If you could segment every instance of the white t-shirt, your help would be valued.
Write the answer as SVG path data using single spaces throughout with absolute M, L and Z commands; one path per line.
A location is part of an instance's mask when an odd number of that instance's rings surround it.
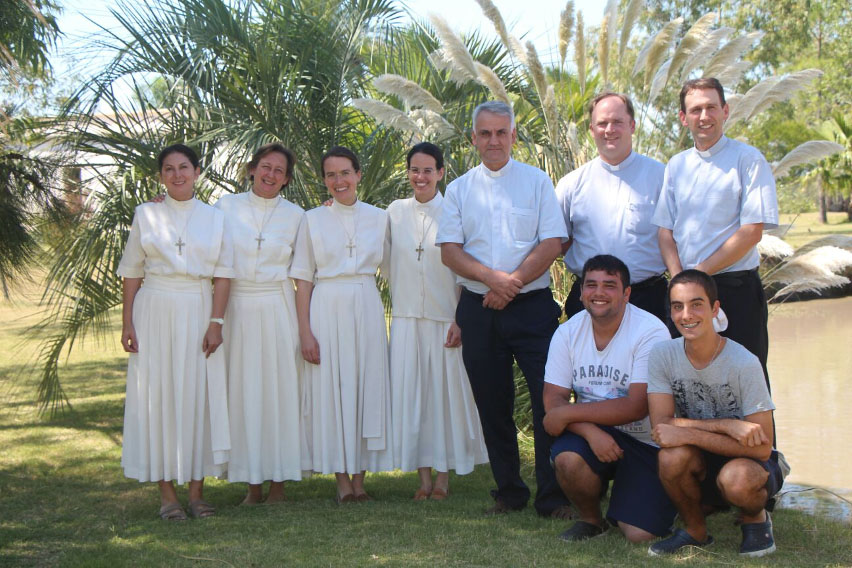
M 732 235 L 744 224 L 764 223 L 764 230 L 777 227 L 779 216 L 775 182 L 769 164 L 758 150 L 744 143 L 722 136 L 719 141 L 706 151 L 701 151 L 694 147 L 672 157 L 666 166 L 663 189 L 653 217 L 653 224 L 672 231 L 683 269 L 693 268 L 713 254 Z M 759 264 L 759 254 L 754 247 L 738 261 L 719 272 L 756 269 Z
M 591 318 L 586 310 L 579 312 L 557 329 L 551 341 L 545 371 L 545 382 L 573 390 L 579 403 L 603 401 L 627 396 L 630 384 L 636 383 L 642 384 L 648 382 L 648 358 L 652 347 L 656 344 L 670 339 L 670 335 L 665 325 L 655 316 L 628 303 L 618 330 L 604 350 L 598 351 L 595 344 Z M 650 435 L 650 423 L 647 416 L 641 420 L 616 427 L 641 441 L 653 445 Z
M 560 212 L 551 180 L 543 170 L 510 159 L 502 169 L 494 172 L 481 164 L 449 184 L 444 198 L 436 243 L 458 243 L 463 245 L 463 249 L 486 267 L 512 273 L 541 241 L 550 238 L 567 239 L 565 224 Z M 457 277 L 458 283 L 475 293 L 486 294 L 489 290 L 486 285 L 478 281 Z M 524 286 L 521 293 L 548 287 L 550 281 L 547 269 L 541 276 Z
M 563 177 L 556 186 L 556 193 L 573 243 L 563 257 L 568 270 L 577 275 L 581 274 L 583 266 L 588 259 L 599 254 L 610 254 L 622 260 L 628 267 L 633 284 L 661 274 L 665 271 L 657 237 L 657 228 L 651 221 L 662 186 L 665 167 L 662 163 L 632 151 L 627 158 L 617 165 L 610 165 L 598 157 Z

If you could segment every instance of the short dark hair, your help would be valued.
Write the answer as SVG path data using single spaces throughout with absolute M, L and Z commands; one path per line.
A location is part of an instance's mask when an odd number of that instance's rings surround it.
M 621 100 L 625 105 L 627 112 L 631 119 L 635 121 L 635 115 L 634 106 L 631 99 L 627 95 L 611 91 L 605 91 L 595 96 L 588 106 L 588 111 L 590 122 L 593 111 L 597 104 L 604 99 L 610 97 L 615 97 Z
M 680 102 L 680 110 L 686 113 L 685 98 L 690 91 L 705 89 L 712 89 L 717 91 L 722 106 L 726 105 L 724 90 L 719 80 L 712 77 L 704 77 L 706 78 L 693 79 L 685 82 L 680 92 L 679 98 Z
M 324 165 L 326 160 L 332 157 L 340 157 L 349 159 L 355 172 L 360 172 L 360 164 L 356 154 L 349 148 L 342 146 L 333 146 L 321 157 L 321 171 L 323 178 L 325 174 Z
M 669 301 L 671 297 L 671 291 L 674 286 L 678 284 L 687 284 L 692 283 L 701 286 L 706 294 L 711 305 L 713 305 L 718 299 L 718 292 L 716 283 L 710 275 L 702 271 L 694 269 L 686 269 L 674 276 L 669 283 L 668 290 Z
M 183 144 L 174 144 L 166 147 L 161 150 L 157 157 L 158 171 L 162 171 L 164 161 L 170 154 L 179 153 L 185 156 L 190 161 L 194 168 L 200 168 L 200 161 L 196 152 L 191 148 Z
M 630 277 L 629 270 L 625 263 L 615 256 L 603 254 L 594 256 L 587 260 L 582 269 L 581 281 L 581 285 L 584 284 L 586 274 L 592 271 L 603 271 L 611 275 L 618 275 L 625 289 L 630 286 Z
M 294 171 L 295 159 L 291 150 L 279 143 L 275 142 L 263 145 L 256 150 L 246 167 L 246 172 L 249 178 L 252 179 L 251 170 L 256 168 L 262 158 L 272 153 L 280 153 L 286 158 L 287 162 L 286 173 L 287 181 L 284 185 L 285 188 L 292 179 Z
M 437 169 L 444 169 L 444 160 L 442 150 L 437 146 L 429 142 L 421 142 L 412 147 L 409 151 L 406 159 L 407 167 L 410 167 L 412 157 L 416 154 L 421 153 L 434 157 Z

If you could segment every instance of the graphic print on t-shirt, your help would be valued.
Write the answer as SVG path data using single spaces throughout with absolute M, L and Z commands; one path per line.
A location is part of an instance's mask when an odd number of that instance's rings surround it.
M 743 419 L 741 407 L 729 383 L 715 384 L 708 384 L 675 378 L 672 382 L 672 392 L 674 396 L 679 416 L 699 420 L 719 418 L 730 418 Z

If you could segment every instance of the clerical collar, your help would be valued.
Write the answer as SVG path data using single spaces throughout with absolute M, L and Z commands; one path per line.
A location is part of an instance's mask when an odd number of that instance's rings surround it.
M 631 165 L 635 160 L 636 153 L 632 150 L 631 153 L 623 160 L 619 164 L 613 165 L 608 163 L 601 158 L 600 157 L 600 162 L 603 167 L 609 171 L 616 172 L 625 169 Z
M 187 200 L 181 201 L 176 200 L 166 193 L 164 202 L 169 206 L 175 209 L 179 210 L 184 209 L 188 209 L 192 207 L 194 203 L 194 196 Z
M 512 163 L 512 159 L 510 158 L 506 165 L 505 165 L 499 170 L 495 171 L 490 169 L 483 164 L 479 164 L 486 175 L 492 178 L 498 178 L 503 176 L 507 174 L 510 167 Z
M 264 208 L 268 208 L 275 207 L 278 203 L 280 196 L 276 195 L 275 197 L 271 198 L 265 198 L 256 194 L 253 190 L 249 190 L 249 201 L 254 205 Z
M 709 158 L 717 154 L 722 151 L 727 144 L 729 139 L 723 134 L 718 141 L 712 146 L 706 150 L 699 150 L 696 146 L 695 148 L 696 152 L 703 158 Z
M 354 214 L 354 213 L 359 202 L 358 198 L 352 205 L 347 205 L 343 204 L 336 200 L 333 200 L 331 207 L 334 210 L 342 214 Z
M 412 198 L 416 208 L 422 208 L 429 209 L 440 206 L 443 197 L 440 191 L 436 191 L 436 192 L 432 199 L 424 203 L 420 202 L 416 198 Z

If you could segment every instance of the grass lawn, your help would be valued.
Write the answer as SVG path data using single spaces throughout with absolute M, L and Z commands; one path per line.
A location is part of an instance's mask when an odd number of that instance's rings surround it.
M 485 518 L 481 512 L 489 505 L 490 471 L 482 466 L 469 476 L 451 478 L 451 498 L 444 503 L 410 501 L 417 484 L 416 474 L 369 474 L 368 487 L 376 502 L 340 507 L 332 503 L 336 485 L 330 476 L 316 476 L 300 483 L 287 483 L 288 503 L 275 506 L 239 507 L 246 486 L 210 479 L 205 497 L 219 508 L 216 518 L 177 524 L 157 520 L 158 494 L 155 486 L 125 479 L 120 468 L 125 358 L 118 348 L 117 331 L 107 345 L 91 343 L 79 345 L 63 370 L 63 380 L 74 411 L 51 420 L 39 416 L 33 406 L 34 380 L 25 367 L 37 344 L 25 338 L 24 329 L 37 320 L 38 307 L 29 299 L 20 297 L 14 305 L 0 300 L 0 465 L 0 565 L 101 566 L 141 565 L 198 566 L 387 566 L 410 565 L 521 566 L 685 565 L 685 556 L 673 559 L 649 559 L 646 545 L 630 545 L 615 531 L 587 543 L 570 545 L 555 539 L 567 523 L 538 517 L 530 509 L 498 518 Z M 852 565 L 852 530 L 838 522 L 784 509 L 774 515 L 778 552 L 765 559 L 742 561 L 736 553 L 740 535 L 729 513 L 710 517 L 710 529 L 718 541 L 710 550 L 697 552 L 688 561 L 689 565 L 838 566 Z M 529 443 L 525 441 L 526 479 L 533 479 Z
M 817 211 L 799 214 L 792 214 L 784 213 L 780 214 L 779 224 L 783 225 L 792 223 L 793 225 L 783 237 L 795 250 L 807 243 L 829 234 L 843 234 L 852 236 L 852 222 L 849 221 L 845 212 L 828 212 L 828 224 L 819 223 Z

